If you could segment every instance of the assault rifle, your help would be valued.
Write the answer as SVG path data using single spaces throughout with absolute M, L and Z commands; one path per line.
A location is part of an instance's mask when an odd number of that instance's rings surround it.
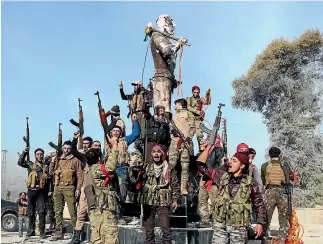
M 178 133 L 180 138 L 177 145 L 177 148 L 180 148 L 181 143 L 184 143 L 184 146 L 188 149 L 191 156 L 195 154 L 194 153 L 192 145 L 188 142 L 187 143 L 187 139 L 184 135 L 178 128 L 174 122 L 175 121 L 171 120 L 171 124 L 173 128 L 176 132 L 177 133 Z
M 208 140 L 208 145 L 212 146 L 213 145 L 214 145 L 216 138 L 217 135 L 220 128 L 222 112 L 221 110 L 222 106 L 225 106 L 225 104 L 219 103 L 218 108 L 218 112 L 214 123 L 213 128 L 211 132 L 209 142 Z
M 30 118 L 26 117 L 26 136 L 23 137 L 24 142 L 26 143 L 26 148 L 27 146 L 30 150 L 30 136 L 29 129 L 29 125 L 28 121 L 29 119 Z M 30 155 L 28 151 L 27 156 L 27 160 L 29 163 L 30 159 Z
M 78 129 L 78 130 L 80 134 L 79 139 L 79 148 L 83 149 L 83 140 L 82 140 L 84 133 L 84 119 L 83 114 L 82 107 L 80 103 L 82 101 L 79 97 L 78 100 L 79 106 L 78 104 L 79 110 L 79 122 L 77 122 L 73 119 L 70 120 L 70 123 L 79 128 Z
M 105 111 L 102 107 L 100 96 L 98 91 L 93 95 L 97 95 L 98 97 L 98 103 L 99 113 L 101 124 L 103 128 L 105 137 L 107 142 L 109 142 L 109 138 L 108 135 L 109 131 L 108 130 L 107 117 L 110 116 L 111 112 L 109 111 L 105 112 Z
M 292 215 L 292 200 L 293 186 L 291 182 L 289 181 L 285 183 L 283 181 L 282 184 L 283 185 L 285 189 L 285 193 L 287 196 L 288 205 L 287 210 L 287 214 L 288 220 Z
M 227 157 L 228 153 L 227 148 L 227 125 L 226 127 L 227 123 L 227 119 L 224 118 L 223 121 L 223 125 L 222 140 L 224 152 L 224 156 Z
M 62 149 L 62 131 L 61 127 L 62 123 L 59 123 L 58 136 L 58 142 L 56 146 L 53 142 L 50 142 L 48 143 L 49 145 L 50 146 L 56 150 L 57 159 L 56 157 L 56 163 L 54 167 L 54 171 L 56 171 L 58 166 L 59 159 L 61 156 L 63 152 Z

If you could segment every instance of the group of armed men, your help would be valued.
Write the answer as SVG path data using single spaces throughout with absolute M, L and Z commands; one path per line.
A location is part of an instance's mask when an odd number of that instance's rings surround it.
M 200 88 L 196 86 L 192 87 L 192 96 L 186 99 L 182 98 L 174 102 L 176 114 L 165 112 L 165 106 L 159 105 L 153 108 L 154 114 L 149 113 L 148 91 L 143 87 L 142 81 L 133 82 L 134 94 L 125 95 L 122 82 L 119 84 L 121 99 L 128 100 L 133 125 L 131 134 L 127 135 L 125 123 L 120 117 L 120 108 L 117 104 L 111 108 L 111 121 L 105 131 L 103 151 L 101 147 L 101 142 L 90 137 L 82 137 L 79 132 L 75 132 L 72 141 L 65 141 L 62 146 L 62 154 L 51 152 L 45 156 L 43 149 L 37 148 L 34 152 L 35 162 L 26 160 L 29 150 L 28 146 L 19 158 L 18 165 L 28 169 L 27 188 L 27 211 L 20 211 L 28 216 L 29 223 L 26 236 L 35 236 L 36 209 L 39 217 L 39 228 L 40 238 L 46 238 L 45 229 L 45 217 L 48 213 L 54 233 L 49 240 L 60 240 L 64 238 L 63 223 L 63 211 L 66 203 L 70 215 L 73 228 L 73 238 L 69 244 L 80 244 L 84 224 L 88 217 L 90 221 L 90 243 L 118 244 L 118 221 L 123 212 L 122 208 L 127 203 L 143 204 L 143 225 L 146 231 L 146 244 L 155 243 L 155 214 L 159 215 L 163 244 L 173 243 L 170 225 L 170 212 L 175 212 L 179 205 L 179 197 L 188 195 L 189 172 L 190 164 L 197 164 L 200 180 L 198 202 L 201 219 L 201 227 L 208 227 L 212 218 L 214 231 L 212 243 L 247 243 L 247 230 L 253 219 L 256 224 L 254 228 L 257 237 L 263 236 L 271 221 L 274 209 L 278 205 L 280 229 L 279 239 L 283 244 L 288 232 L 287 199 L 283 184 L 293 179 L 293 174 L 289 166 L 280 160 L 280 150 L 275 146 L 269 150 L 270 160 L 261 166 L 261 174 L 252 162 L 257 152 L 244 143 L 239 144 L 236 152 L 230 159 L 225 156 L 221 137 L 216 132 L 216 139 L 210 144 L 210 136 L 205 136 L 200 126 L 206 116 L 202 106 L 211 104 L 210 90 L 206 91 L 206 97 L 200 97 Z M 199 152 L 195 161 L 190 160 L 194 153 L 193 138 L 196 134 Z M 134 142 L 135 150 L 130 153 L 127 149 Z

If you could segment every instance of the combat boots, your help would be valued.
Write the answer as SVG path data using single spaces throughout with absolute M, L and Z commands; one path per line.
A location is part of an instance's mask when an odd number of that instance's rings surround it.
M 73 234 L 73 238 L 72 239 L 68 244 L 80 244 L 81 242 L 80 240 L 82 232 L 81 230 L 75 230 Z
M 53 236 L 48 239 L 51 241 L 63 240 L 64 238 L 64 234 L 63 234 L 61 229 L 59 230 L 55 230 L 55 232 Z
M 187 186 L 187 181 L 186 180 L 182 180 L 181 185 L 181 195 L 188 195 Z

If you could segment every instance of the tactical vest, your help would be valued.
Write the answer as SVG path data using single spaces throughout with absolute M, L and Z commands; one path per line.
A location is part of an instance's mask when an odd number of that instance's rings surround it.
M 157 184 L 157 180 L 156 178 L 153 164 L 151 162 L 147 168 L 146 170 L 147 174 L 145 182 L 143 187 L 142 188 L 142 193 L 140 199 L 141 203 L 144 204 L 155 206 L 170 206 L 172 203 L 172 195 L 171 186 L 170 182 L 167 183 L 164 178 L 162 173 L 159 178 L 159 182 Z M 157 190 L 155 189 L 157 185 L 161 188 Z M 169 175 L 170 173 L 170 167 L 169 170 Z
M 240 186 L 234 198 L 231 201 L 229 190 L 229 174 L 225 173 L 222 177 L 219 185 L 218 194 L 213 198 L 214 206 L 214 220 L 219 223 L 226 225 L 241 227 L 244 226 L 249 226 L 252 207 L 251 208 L 250 198 L 252 181 L 252 177 L 250 175 L 245 178 L 241 180 Z
M 184 109 L 179 111 L 173 116 L 173 120 L 178 129 L 183 133 L 186 138 L 189 135 L 190 127 L 188 120 L 188 111 Z
M 153 142 L 167 146 L 169 145 L 170 139 L 170 128 L 168 123 L 164 123 L 157 121 L 152 118 L 148 121 L 147 126 L 147 138 L 148 142 Z
M 201 99 L 199 98 L 195 99 L 194 97 L 189 97 L 189 101 L 190 101 L 189 103 L 190 107 L 194 107 L 192 108 L 196 107 L 197 109 L 197 111 L 202 111 L 203 104 Z M 199 116 L 198 114 L 197 116 Z
M 134 109 L 134 112 L 141 111 L 143 111 L 143 102 L 144 104 L 143 98 L 142 91 L 138 94 L 134 94 L 133 99 L 131 101 L 130 106 L 133 111 Z
M 47 173 L 44 171 L 43 167 L 33 163 L 30 168 L 26 182 L 27 184 L 27 188 L 30 189 L 44 189 L 46 185 L 48 177 Z
M 55 172 L 54 181 L 54 185 L 57 186 L 73 186 L 76 182 L 76 176 L 75 178 L 76 171 L 76 167 L 75 167 L 77 159 L 72 155 L 67 158 L 60 159 L 58 168 Z
M 271 160 L 267 165 L 266 170 L 266 186 L 269 185 L 282 185 L 282 182 L 285 182 L 285 177 L 283 169 L 280 162 L 278 161 L 277 160 L 274 164 Z

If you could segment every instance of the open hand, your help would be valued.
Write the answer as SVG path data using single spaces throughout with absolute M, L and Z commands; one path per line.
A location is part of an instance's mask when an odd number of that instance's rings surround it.
M 175 203 L 174 201 L 172 205 L 173 209 L 173 212 L 175 212 L 178 207 L 178 204 L 176 200 Z
M 122 89 L 123 89 L 123 83 L 124 82 L 120 81 L 119 88 Z
M 255 232 L 257 233 L 256 238 L 260 237 L 263 233 L 263 226 L 261 224 L 257 224 L 255 227 Z

